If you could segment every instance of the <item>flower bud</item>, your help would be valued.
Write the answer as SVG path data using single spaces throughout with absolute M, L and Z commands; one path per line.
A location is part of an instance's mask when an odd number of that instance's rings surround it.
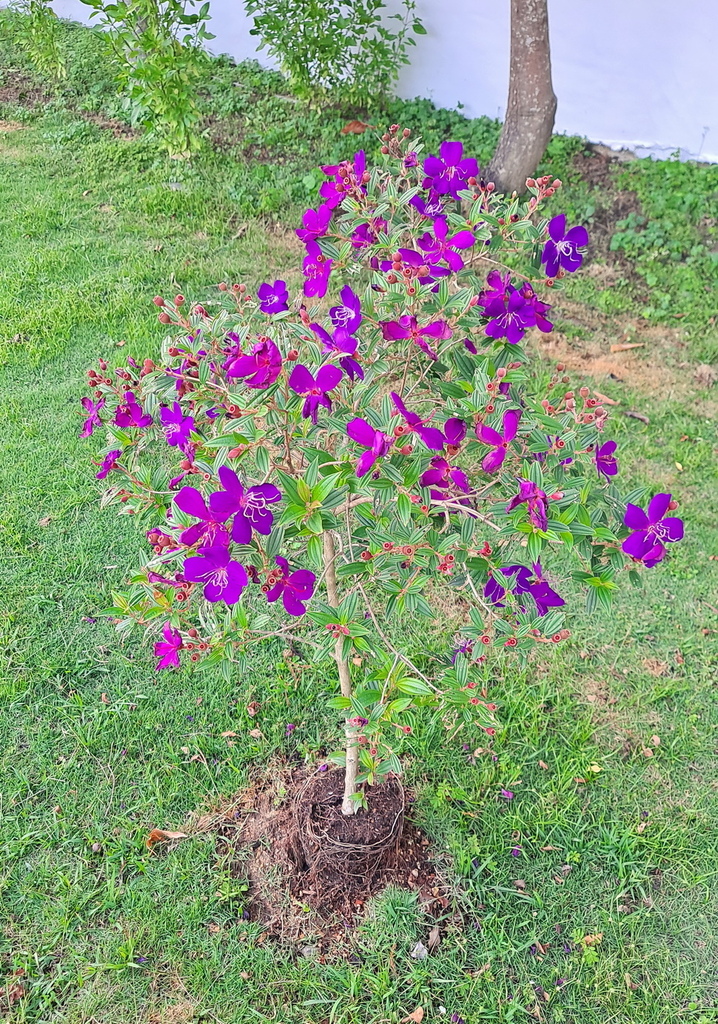
M 526 182 L 526 186 L 529 188 L 535 187 L 536 183 L 535 179 L 531 178 L 527 178 Z
M 299 353 L 297 349 L 291 349 L 287 354 L 286 359 L 289 361 L 296 361 Z
M 396 275 L 397 274 L 391 273 L 387 275 L 387 281 L 389 284 L 393 284 L 397 283 L 398 279 Z
M 411 129 L 407 128 L 404 128 L 402 132 L 403 137 L 406 138 L 410 137 L 411 133 Z
M 671 512 L 679 507 L 679 503 L 674 499 L 673 499 L 669 502 L 668 508 Z
M 170 316 L 165 312 L 161 312 L 158 317 L 159 322 L 163 324 L 170 324 L 171 320 Z
M 152 301 L 155 305 L 159 307 L 163 307 L 165 304 L 165 300 L 160 296 L 155 296 Z
M 389 152 L 389 148 L 385 145 L 384 144 L 381 148 L 381 153 L 386 156 Z
M 181 294 L 177 294 L 174 300 L 175 307 L 179 307 L 183 305 L 185 301 L 185 297 Z
M 486 190 L 489 192 L 493 192 L 494 191 L 496 186 L 493 182 L 489 182 L 486 186 Z
M 585 386 L 584 386 L 580 388 L 579 393 L 581 397 L 585 399 L 589 396 L 590 392 L 589 388 Z
M 218 284 L 218 289 L 223 292 L 226 292 L 228 289 L 228 285 L 224 282 L 222 282 Z

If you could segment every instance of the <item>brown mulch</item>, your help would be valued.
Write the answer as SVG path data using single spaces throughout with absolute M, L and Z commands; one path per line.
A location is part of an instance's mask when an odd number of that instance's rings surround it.
M 228 866 L 233 877 L 248 881 L 250 898 L 248 907 L 249 919 L 261 924 L 271 937 L 296 940 L 312 936 L 333 943 L 347 935 L 348 930 L 358 923 L 369 900 L 391 884 L 417 893 L 423 910 L 435 916 L 443 916 L 449 904 L 447 888 L 429 854 L 429 841 L 411 818 L 411 799 L 395 779 L 368 789 L 368 809 L 348 818 L 341 815 L 342 770 L 320 774 L 298 768 L 276 771 L 259 778 L 223 809 L 215 810 L 218 857 Z M 320 857 L 317 853 L 315 836 L 324 833 Z M 403 818 L 403 829 L 395 836 L 397 817 Z M 380 852 L 370 854 L 364 847 L 375 844 Z

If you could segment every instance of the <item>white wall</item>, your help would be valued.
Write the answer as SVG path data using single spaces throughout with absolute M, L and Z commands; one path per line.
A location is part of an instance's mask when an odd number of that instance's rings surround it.
M 667 156 L 679 148 L 682 157 L 718 161 L 718 8 L 713 0 L 548 0 L 555 90 L 558 97 L 556 131 L 578 134 L 612 146 L 626 146 L 643 155 Z M 418 0 L 418 9 L 428 34 L 418 38 L 411 65 L 402 71 L 398 93 L 404 97 L 428 97 L 438 105 L 452 108 L 460 104 L 467 115 L 501 116 L 506 102 L 509 40 L 509 0 Z M 212 52 L 228 52 L 238 60 L 256 56 L 255 41 L 248 33 L 250 25 L 240 0 L 211 0 Z M 59 15 L 86 22 L 89 9 L 77 0 L 54 0 L 53 6 Z

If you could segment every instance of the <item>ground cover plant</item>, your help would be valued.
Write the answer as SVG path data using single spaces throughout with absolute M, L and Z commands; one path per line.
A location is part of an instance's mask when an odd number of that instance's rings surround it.
M 2 922 L 3 1012 L 10 1021 L 115 1021 L 400 1020 L 421 1005 L 429 1019 L 587 1021 L 713 1021 L 715 1014 L 716 859 L 715 678 L 715 550 L 715 397 L 692 355 L 710 324 L 693 333 L 647 323 L 638 287 L 604 283 L 622 277 L 621 264 L 589 260 L 584 277 L 560 294 L 552 344 L 531 344 L 554 361 L 526 367 L 539 388 L 549 381 L 558 354 L 619 405 L 613 419 L 627 485 L 680 492 L 688 534 L 650 591 L 628 590 L 614 617 L 577 621 L 540 673 L 494 680 L 504 728 L 492 750 L 422 720 L 401 752 L 417 800 L 413 809 L 454 885 L 459 911 L 439 921 L 441 942 L 424 961 L 410 954 L 432 929 L 410 889 L 380 899 L 346 949 L 318 950 L 311 935 L 296 947 L 278 945 L 242 917 L 244 891 L 211 833 L 199 833 L 164 855 L 144 845 L 150 828 L 182 829 L 191 811 L 221 804 L 242 788 L 258 755 L 271 764 L 321 759 L 336 728 L 335 713 L 310 700 L 317 673 L 309 661 L 271 650 L 248 678 L 209 687 L 197 672 L 156 673 L 151 648 L 131 639 L 122 651 L 98 612 L 109 603 L 111 582 L 143 554 L 133 522 L 120 529 L 112 511 L 99 512 L 75 401 L 87 366 L 100 356 L 112 361 L 131 349 L 140 360 L 153 356 L 166 328 L 157 327 L 150 302 L 157 292 L 191 294 L 212 310 L 218 295 L 206 282 L 273 280 L 297 253 L 294 211 L 279 225 L 238 214 L 230 177 L 167 170 L 142 138 L 117 138 L 57 104 L 39 116 L 14 100 L 3 108 L 0 141 L 0 330 L 4 427 L 2 537 Z M 614 185 L 592 186 L 588 178 L 564 189 L 563 203 L 618 202 Z M 434 655 L 462 621 L 462 606 L 448 602 Z M 608 356 L 617 331 L 653 346 Z M 691 312 L 707 299 L 674 291 L 676 312 Z M 645 169 L 663 180 L 691 175 L 669 162 Z M 302 717 L 289 714 L 286 672 L 304 703 Z M 612 310 L 610 317 L 577 301 L 578 291 Z M 413 626 L 407 645 L 421 652 L 426 632 Z M 599 209 L 589 222 L 594 245 L 600 238 Z M 665 205 L 678 203 L 681 186 L 671 187 Z

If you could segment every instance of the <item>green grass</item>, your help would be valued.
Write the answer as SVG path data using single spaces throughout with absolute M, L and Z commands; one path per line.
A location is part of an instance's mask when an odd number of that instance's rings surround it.
M 14 1022 L 132 1024 L 193 1021 L 369 1024 L 398 1021 L 421 1004 L 430 1022 L 458 1013 L 470 1024 L 532 1020 L 572 1024 L 705 1024 L 718 1020 L 718 859 L 715 843 L 718 803 L 716 682 L 718 613 L 716 546 L 715 405 L 710 396 L 686 390 L 640 399 L 651 425 L 616 416 L 613 430 L 637 481 L 679 494 L 689 534 L 643 591 L 623 594 L 614 618 L 577 616 L 570 641 L 524 676 L 509 673 L 494 682 L 506 728 L 491 751 L 471 756 L 482 739 L 461 734 L 449 743 L 442 727 L 420 719 L 406 755 L 408 781 L 417 791 L 416 813 L 456 891 L 456 912 L 446 917 L 437 953 L 419 963 L 409 953 L 431 928 L 409 893 L 390 893 L 378 901 L 348 950 L 339 948 L 321 964 L 267 938 L 241 918 L 241 898 L 226 900 L 227 871 L 208 836 L 185 841 L 167 854 L 149 854 L 143 840 L 152 826 L 181 828 L 189 811 L 240 790 L 253 766 L 307 757 L 335 743 L 338 725 L 315 695 L 333 685 L 304 668 L 294 689 L 277 651 L 258 659 L 250 676 L 227 683 L 201 673 L 155 674 L 147 647 L 136 641 L 120 647 L 115 633 L 97 614 L 141 552 L 141 539 L 130 523 L 101 510 L 89 462 L 93 446 L 77 438 L 84 369 L 98 358 L 153 354 L 160 337 L 150 298 L 174 288 L 202 300 L 219 279 L 258 281 L 295 260 L 291 235 L 240 211 L 230 192 L 241 170 L 216 178 L 211 160 L 194 168 L 163 164 L 147 141 L 116 141 L 57 107 L 23 130 L 0 135 L 0 395 L 3 418 L 0 531 L 1 977 L 21 968 L 27 995 L 5 1014 Z M 611 394 L 626 404 L 636 399 L 624 385 L 611 383 Z M 251 699 L 262 701 L 258 723 L 245 710 Z M 600 945 L 581 946 L 583 936 L 604 933 Z M 446 626 L 438 623 L 431 645 L 441 643 Z M 508 805 L 498 795 L 502 787 L 516 793 Z M 287 740 L 287 720 L 299 726 Z M 259 723 L 264 739 L 248 735 Z M 231 747 L 221 733 L 237 732 Z

